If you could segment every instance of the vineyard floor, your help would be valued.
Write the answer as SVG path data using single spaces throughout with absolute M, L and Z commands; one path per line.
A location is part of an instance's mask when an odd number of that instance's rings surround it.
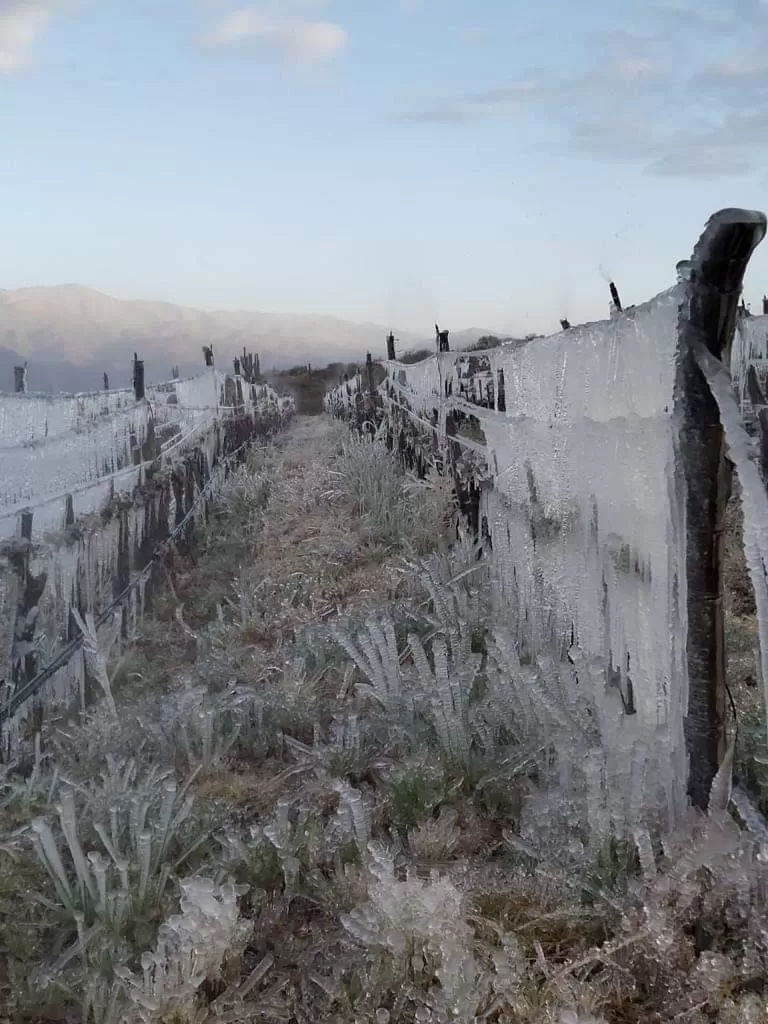
M 627 844 L 609 842 L 594 848 L 578 872 L 539 857 L 516 835 L 522 806 L 533 780 L 529 762 L 514 763 L 507 747 L 491 762 L 451 757 L 390 686 L 399 668 L 436 634 L 434 598 L 460 588 L 466 600 L 477 598 L 478 551 L 466 537 L 452 546 L 451 498 L 443 483 L 407 481 L 381 443 L 357 441 L 322 417 L 298 417 L 275 443 L 252 454 L 189 549 L 169 566 L 167 585 L 121 660 L 108 663 L 112 694 L 83 718 L 55 725 L 31 774 L 0 768 L 0 1023 L 5 1024 L 244 1024 L 255 1021 L 307 1024 L 398 1024 L 488 1021 L 497 1024 L 595 1024 L 599 1022 L 765 1022 L 768 956 L 758 926 L 764 908 L 731 864 L 741 840 L 729 827 L 696 825 L 670 848 L 670 870 L 643 876 Z M 748 631 L 749 607 L 737 608 L 739 622 Z M 740 640 L 746 670 L 750 638 Z

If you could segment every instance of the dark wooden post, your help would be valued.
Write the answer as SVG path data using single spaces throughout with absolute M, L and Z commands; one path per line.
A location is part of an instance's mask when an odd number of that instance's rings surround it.
M 144 360 L 139 359 L 135 352 L 133 366 L 133 382 L 135 397 L 137 402 L 143 400 L 145 396 L 144 365 Z
M 563 318 L 560 320 L 561 326 L 564 331 L 570 329 L 571 326 L 569 321 L 567 318 Z
M 768 298 L 764 294 L 762 301 L 762 309 L 763 315 L 768 315 Z
M 206 367 L 214 367 L 214 358 L 213 345 L 209 346 L 203 346 L 202 349 L 204 355 L 205 363 Z
M 391 331 L 386 339 L 387 347 L 387 361 L 395 361 L 396 357 L 395 348 L 395 339 L 394 335 Z
M 449 351 L 449 331 L 445 330 L 441 331 L 436 323 L 435 325 L 437 345 L 437 351 L 441 353 Z
M 615 307 L 618 312 L 622 312 L 622 306 L 618 291 L 614 282 L 612 280 L 609 284 L 610 291 L 612 300 Z
M 104 391 L 109 391 L 109 377 L 107 372 L 104 372 L 103 377 L 103 383 Z
M 27 389 L 27 366 L 26 362 L 23 366 L 14 366 L 14 391 L 17 393 L 26 393 Z
M 686 519 L 687 633 L 686 651 L 689 682 L 689 696 L 685 728 L 689 762 L 689 795 L 695 807 L 706 809 L 712 782 L 725 751 L 726 677 L 723 590 L 724 516 L 730 491 L 732 466 L 726 455 L 724 434 L 715 400 L 695 360 L 691 343 L 699 341 L 728 367 L 744 272 L 752 253 L 766 232 L 765 216 L 757 213 L 733 209 L 720 211 L 709 220 L 683 277 L 686 294 L 681 306 L 678 333 L 680 347 L 675 402 L 680 425 L 678 465 L 676 471 L 678 493 L 684 494 Z
M 13 643 L 11 674 L 13 680 L 17 685 L 33 678 L 37 670 L 37 653 L 35 645 L 35 636 L 39 604 L 47 581 L 47 575 L 44 571 L 39 577 L 32 574 L 31 567 L 33 512 L 29 509 L 22 512 L 19 521 L 19 535 L 11 559 L 18 582 L 18 592 Z

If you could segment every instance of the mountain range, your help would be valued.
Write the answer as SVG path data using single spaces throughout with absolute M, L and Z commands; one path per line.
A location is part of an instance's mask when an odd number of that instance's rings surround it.
M 163 302 L 119 299 L 76 284 L 0 291 L 0 392 L 13 389 L 13 366 L 28 363 L 28 386 L 31 391 L 78 391 L 102 388 L 105 371 L 112 387 L 130 386 L 132 353 L 144 359 L 147 382 L 169 379 L 172 365 L 178 365 L 182 376 L 197 373 L 203 364 L 202 345 L 212 345 L 217 365 L 229 370 L 233 358 L 245 348 L 259 354 L 262 369 L 284 369 L 300 363 L 326 364 L 330 362 L 361 360 L 369 350 L 376 358 L 385 356 L 387 328 L 369 323 L 359 324 L 328 316 L 307 316 L 240 311 L 206 311 Z M 434 344 L 434 335 L 395 331 L 399 352 Z M 451 334 L 451 348 L 465 348 L 490 330 L 471 329 Z

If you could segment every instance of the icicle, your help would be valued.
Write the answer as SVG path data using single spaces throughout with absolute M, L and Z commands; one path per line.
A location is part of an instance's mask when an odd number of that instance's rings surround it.
M 743 537 L 746 560 L 754 592 L 757 611 L 764 705 L 768 713 L 768 494 L 752 456 L 750 439 L 742 423 L 740 411 L 732 393 L 730 376 L 724 366 L 714 358 L 702 343 L 696 342 L 693 347 L 697 362 L 716 400 L 724 429 L 729 455 L 735 465 L 741 486 L 743 514 Z M 768 733 L 768 714 L 765 727 Z

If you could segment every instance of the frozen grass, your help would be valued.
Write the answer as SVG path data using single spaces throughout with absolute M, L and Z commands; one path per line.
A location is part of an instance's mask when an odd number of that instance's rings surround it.
M 102 679 L 103 700 L 82 720 L 61 724 L 39 749 L 31 773 L 0 768 L 0 1021 L 86 1024 L 238 1024 L 253 1021 L 332 1024 L 471 1024 L 587 1024 L 642 1021 L 747 1024 L 768 1021 L 768 863 L 718 807 L 661 844 L 645 830 L 621 839 L 567 826 L 579 793 L 548 784 L 558 774 L 557 745 L 574 725 L 562 712 L 520 700 L 538 680 L 514 659 L 514 642 L 492 621 L 490 569 L 469 537 L 447 543 L 452 504 L 442 485 L 415 491 L 377 440 L 358 441 L 322 420 L 299 420 L 274 447 L 254 454 L 247 469 L 234 477 L 196 550 L 175 565 L 165 597 L 135 648 Z M 109 635 L 92 638 L 92 658 L 107 650 Z

